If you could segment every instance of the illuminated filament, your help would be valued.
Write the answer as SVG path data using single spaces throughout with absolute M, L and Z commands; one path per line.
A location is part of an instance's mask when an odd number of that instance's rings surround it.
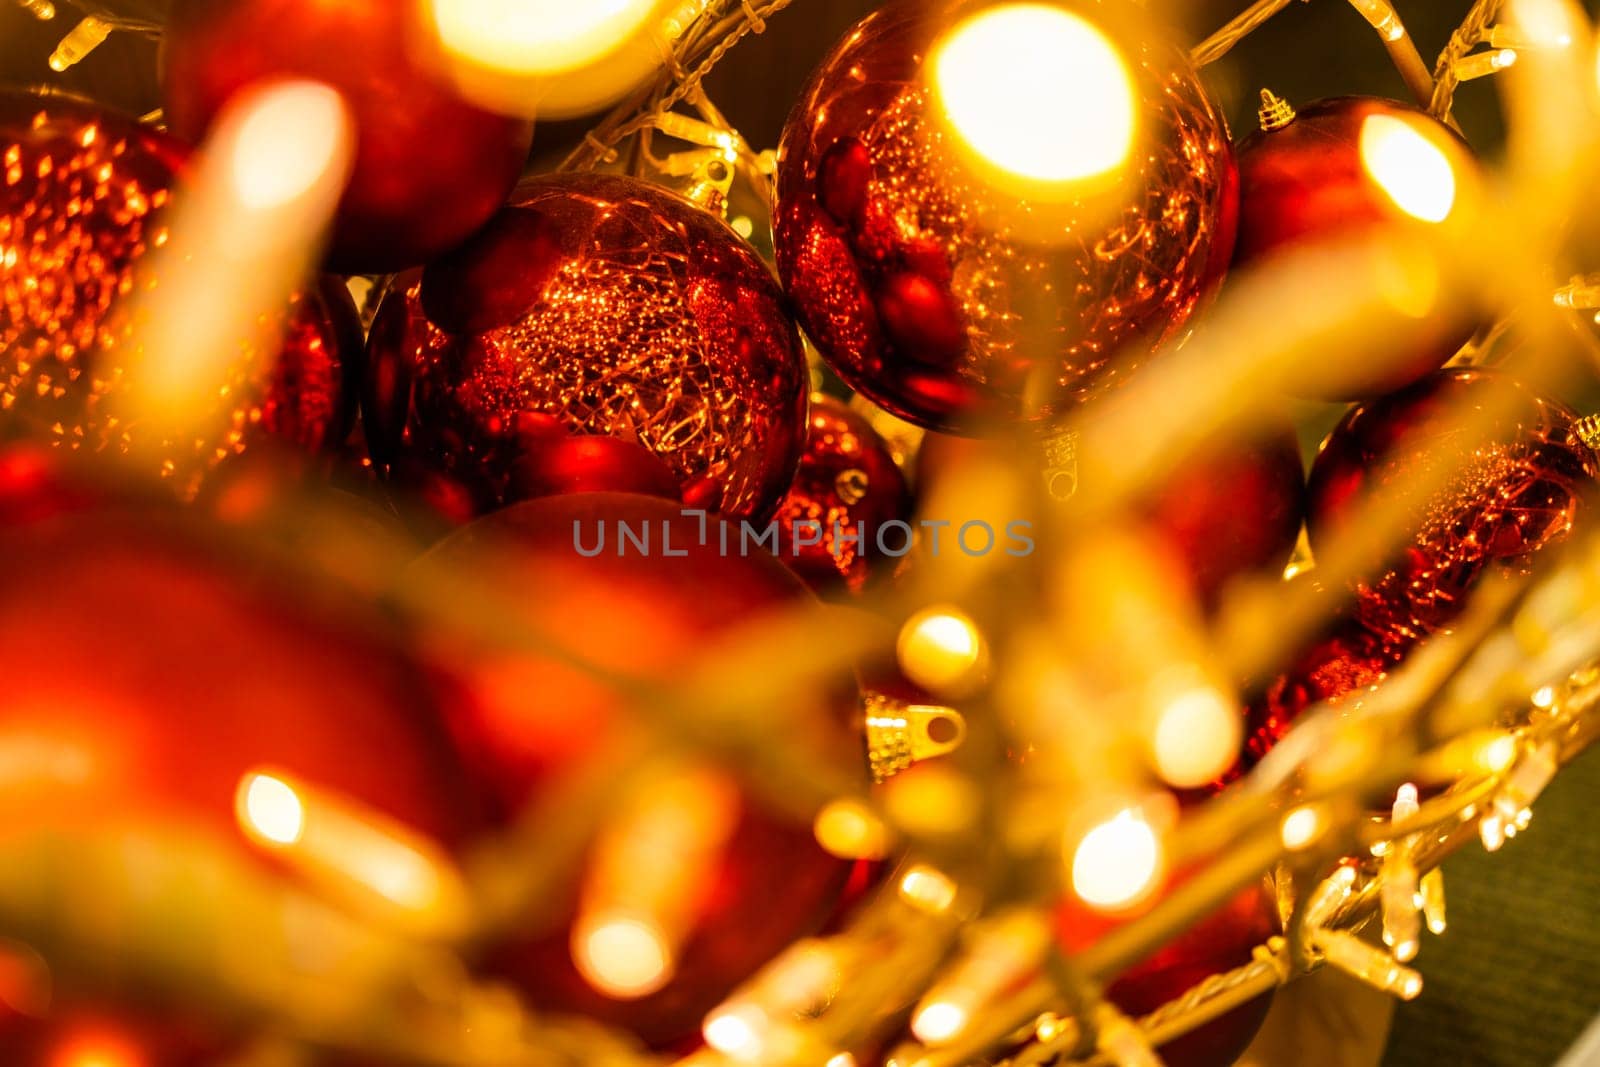
M 1455 75 L 1459 81 L 1469 81 L 1495 74 L 1508 68 L 1516 62 L 1517 53 L 1508 47 L 1495 50 L 1471 54 L 1457 61 L 1452 68 Z
M 594 989 L 615 999 L 637 999 L 663 988 L 675 974 L 677 950 L 697 919 L 723 848 L 735 825 L 739 807 L 736 790 L 725 778 L 710 771 L 682 769 L 659 775 L 615 812 L 596 844 L 581 894 L 579 917 L 572 930 L 570 952 L 578 970 Z
M 1059 6 L 1037 3 L 1003 3 L 979 12 L 959 23 L 934 47 L 931 73 L 938 105 L 953 132 L 981 160 L 1006 175 L 1040 183 L 1074 182 L 1103 175 L 1121 168 L 1131 153 L 1137 126 L 1135 95 L 1127 63 L 1114 44 L 1093 23 Z
M 1155 888 L 1162 869 L 1162 849 L 1156 831 L 1138 810 L 1129 808 L 1091 829 L 1078 841 L 1071 858 L 1071 878 L 1074 891 L 1084 902 L 1097 909 L 1114 910 L 1126 908 L 1143 899 Z
M 986 1008 L 995 998 L 1035 971 L 1050 942 L 1050 931 L 1044 919 L 1030 912 L 1016 912 L 998 916 L 974 929 L 964 952 L 920 1002 L 912 1016 L 911 1029 L 918 1040 L 928 1045 L 943 1045 L 959 1037 L 973 1018 Z
M 1451 161 L 1439 145 L 1407 119 L 1387 114 L 1372 114 L 1364 120 L 1360 134 L 1360 153 L 1365 171 L 1402 212 L 1424 222 L 1437 223 L 1448 217 L 1456 201 L 1457 181 Z
M 64 72 L 84 59 L 103 43 L 110 34 L 112 27 L 101 19 L 90 16 L 81 20 L 59 43 L 48 59 L 49 66 L 56 72 Z
M 236 820 L 248 839 L 274 853 L 311 880 L 335 893 L 370 905 L 375 899 L 407 926 L 428 933 L 457 933 L 466 920 L 466 891 L 459 874 L 439 847 L 402 824 L 338 794 L 318 789 L 280 771 L 264 769 L 242 775 L 235 796 Z

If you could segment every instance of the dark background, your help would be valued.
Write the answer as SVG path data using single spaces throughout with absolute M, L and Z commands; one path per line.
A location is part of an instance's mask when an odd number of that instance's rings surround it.
M 1592 755 L 1563 774 L 1538 806 L 1533 826 L 1494 857 L 1470 847 L 1446 865 L 1451 930 L 1443 939 L 1427 939 L 1418 964 L 1428 983 L 1423 997 L 1398 1009 L 1386 1067 L 1445 1064 L 1491 1067 L 1544 1067 L 1555 1062 L 1600 1008 L 1600 841 L 1588 811 L 1600 796 L 1600 758 Z M 1257 90 L 1266 85 L 1296 104 L 1324 95 L 1370 93 L 1404 98 L 1405 91 L 1375 34 L 1344 0 L 1296 2 L 1205 74 L 1237 133 L 1252 129 Z M 733 52 L 708 84 L 713 99 L 756 147 L 775 146 L 784 119 L 812 66 L 854 20 L 878 5 L 872 0 L 795 0 L 793 6 Z M 66 76 L 54 76 L 44 61 L 74 13 L 64 0 L 57 20 L 40 24 L 9 0 L 0 0 L 0 82 L 57 84 L 141 114 L 158 107 L 155 42 L 119 35 Z M 1399 11 L 1430 64 L 1468 7 L 1468 0 L 1398 0 Z M 1497 153 L 1501 132 L 1492 78 L 1462 86 L 1456 114 L 1469 141 L 1486 157 Z M 1246 0 L 1150 0 L 1152 9 L 1165 8 L 1188 41 L 1197 41 L 1244 7 Z M 538 156 L 551 159 L 581 136 L 584 122 L 545 126 L 535 138 Z

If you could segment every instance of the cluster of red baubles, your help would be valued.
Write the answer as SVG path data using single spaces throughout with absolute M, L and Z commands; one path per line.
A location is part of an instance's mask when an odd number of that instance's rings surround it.
M 820 593 L 843 597 L 894 578 L 875 531 L 912 516 L 913 494 L 887 442 L 843 401 L 811 397 L 796 318 L 847 385 L 930 431 L 1029 430 L 1116 385 L 1203 309 L 1224 271 L 1397 215 L 1359 161 L 1360 124 L 1373 113 L 1439 125 L 1403 105 L 1358 97 L 1324 101 L 1234 146 L 1179 48 L 1140 40 L 1136 78 L 1152 144 L 1115 217 L 1146 234 L 1134 268 L 1090 252 L 1104 234 L 1044 251 L 1017 243 L 970 203 L 976 187 L 939 153 L 917 72 L 942 11 L 901 0 L 868 19 L 824 61 L 789 124 L 780 158 L 777 251 L 782 287 L 742 240 L 700 207 L 638 179 L 586 175 L 520 177 L 531 128 L 464 103 L 414 46 L 407 5 L 378 1 L 176 0 L 165 50 L 172 128 L 195 140 L 235 92 L 268 78 L 309 75 L 339 87 L 359 123 L 354 176 L 340 207 L 327 265 L 335 271 L 393 272 L 364 351 L 343 287 L 324 284 L 302 298 L 251 432 L 329 457 L 346 446 L 358 393 L 370 462 L 391 493 L 458 529 L 417 563 L 402 583 L 480 583 L 561 656 L 511 656 L 481 635 L 386 634 L 383 619 L 333 593 L 314 612 L 185 540 L 169 519 L 64 474 L 50 451 L 27 445 L 0 456 L 0 662 L 9 680 L 0 733 L 75 759 L 73 775 L 42 776 L 8 835 L 113 810 L 207 833 L 244 865 L 280 871 L 238 832 L 235 794 L 242 776 L 269 767 L 454 849 L 550 806 L 650 730 L 601 676 L 666 686 L 728 625 Z M 1492 371 L 1437 370 L 1462 342 L 1458 321 L 1440 321 L 1437 342 L 1361 379 L 1306 375 L 1307 393 L 1357 400 L 1305 477 L 1289 424 L 1187 456 L 1138 507 L 1211 609 L 1238 578 L 1280 573 L 1306 520 L 1313 549 L 1335 538 L 1368 494 L 1448 456 L 1474 462 L 1417 510 L 1414 543 L 1365 571 L 1331 630 L 1254 699 L 1249 753 L 1259 758 L 1305 708 L 1375 686 L 1413 643 L 1449 625 L 1482 573 L 1521 566 L 1568 531 L 1598 470 L 1567 409 Z M 847 871 L 791 815 L 721 770 L 727 835 L 664 986 L 633 999 L 600 993 L 572 961 L 577 880 L 540 908 L 540 921 L 486 946 L 482 966 L 519 984 L 538 1007 L 601 1017 L 664 1047 L 693 1033 L 706 1010 L 835 907 Z M 117 165 L 145 196 L 171 192 L 187 150 L 181 142 L 74 103 L 11 95 L 0 99 L 0 144 L 64 160 L 92 126 L 119 144 Z M 1244 962 L 1277 921 L 1270 895 L 1252 890 L 1203 927 L 1122 978 L 1110 993 L 1130 1013 L 1149 1010 L 1208 974 Z M 791 741 L 856 772 L 862 767 L 852 700 L 797 710 Z M 1231 1063 L 1260 1023 L 1260 1003 L 1163 1050 L 1174 1064 Z M 127 213 L 91 208 L 82 224 L 113 276 L 138 270 L 145 243 L 126 239 Z M 574 531 L 653 527 L 684 556 L 575 552 Z M 717 516 L 779 523 L 778 557 L 718 550 Z M 82 193 L 31 179 L 0 186 L 0 217 L 24 226 L 38 200 Z M 50 1036 L 0 1005 L 0 1052 L 35 1063 Z M 233 1039 L 141 1020 L 128 1039 L 187 1050 Z M 106 307 L 99 278 L 58 276 L 46 288 L 79 314 Z M 1463 405 L 1495 412 L 1482 439 L 1465 442 L 1442 427 Z M 0 324 L 37 349 L 48 341 L 17 307 L 0 303 Z M 1080 948 L 1101 926 L 1063 905 L 1061 942 Z M 1013 323 L 1048 306 L 1050 320 L 1025 339 Z M 13 388 L 35 384 L 9 353 L 0 362 Z M 924 448 L 923 478 L 934 476 L 946 439 Z M 1040 276 L 1074 299 L 1027 292 Z

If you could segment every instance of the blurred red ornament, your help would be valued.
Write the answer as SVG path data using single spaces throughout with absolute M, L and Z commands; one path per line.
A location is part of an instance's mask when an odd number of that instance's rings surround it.
M 1106 989 L 1106 996 L 1123 1012 L 1135 1018 L 1154 1011 L 1207 979 L 1251 962 L 1255 948 L 1281 932 L 1278 908 L 1270 882 L 1264 880 L 1242 890 L 1227 903 L 1115 979 Z M 1238 1060 L 1264 1022 L 1273 997 L 1268 992 L 1156 1049 L 1167 1067 L 1227 1067 Z M 1083 951 L 1116 925 L 1118 921 L 1093 912 L 1075 900 L 1067 900 L 1057 910 L 1057 939 L 1068 953 Z
M 1100 33 L 1133 84 L 1109 89 L 1128 95 L 1133 142 L 1125 158 L 1091 177 L 1010 184 L 1017 174 L 961 159 L 962 130 L 950 127 L 939 101 L 938 54 L 960 34 L 954 19 L 984 9 L 966 0 L 898 0 L 862 21 L 825 60 L 787 123 L 780 156 L 776 245 L 779 270 L 807 332 L 845 382 L 894 414 L 928 428 L 969 433 L 987 424 L 1044 419 L 1114 384 L 1185 326 L 1221 269 L 1213 251 L 1228 246 L 1235 188 L 1227 130 L 1181 48 L 1151 34 L 1148 19 L 1128 20 L 1101 6 L 1059 10 L 1076 42 Z M 1115 102 L 1083 96 L 1067 118 L 1091 111 L 1109 125 Z M 1048 146 L 1059 115 L 1040 114 L 1030 144 Z M 995 72 L 1023 59 L 997 53 L 986 57 Z M 1039 100 L 1018 98 L 1013 112 L 1038 110 Z M 1038 59 L 1071 68 L 1073 58 Z M 976 122 L 991 134 L 998 122 Z
M 1593 450 L 1578 437 L 1576 415 L 1564 405 L 1538 395 L 1504 373 L 1475 369 L 1441 370 L 1410 387 L 1352 409 L 1325 441 L 1311 470 L 1308 529 L 1314 554 L 1323 552 L 1350 528 L 1370 494 L 1396 491 L 1419 479 L 1444 479 L 1436 491 L 1408 500 L 1412 536 L 1386 559 L 1375 559 L 1351 589 L 1356 596 L 1355 619 L 1377 634 L 1415 639 L 1447 627 L 1464 609 L 1472 587 L 1486 570 L 1525 574 L 1540 551 L 1563 540 L 1590 501 L 1599 466 Z M 1468 416 L 1481 425 L 1467 433 L 1456 420 Z
M 337 88 L 353 112 L 358 132 L 353 175 L 338 212 L 328 258 L 329 268 L 341 273 L 382 273 L 416 265 L 461 242 L 497 210 L 523 170 L 531 138 L 531 124 L 483 111 L 460 99 L 444 74 L 423 63 L 426 41 L 418 6 L 387 0 L 174 0 L 164 36 L 166 115 L 176 133 L 198 142 L 227 101 L 243 88 L 271 79 L 306 77 Z
M 182 826 L 192 835 L 245 837 L 239 792 L 253 773 L 279 776 L 419 833 L 452 844 L 462 840 L 476 817 L 440 719 L 420 697 L 412 669 L 381 637 L 381 625 L 370 613 L 329 594 L 301 604 L 231 572 L 155 523 L 108 511 L 41 526 L 0 531 L 0 663 L 8 692 L 0 710 L 0 744 L 33 754 L 35 772 L 0 783 L 0 842 L 45 829 L 140 824 Z
M 893 570 L 895 560 L 882 557 L 877 549 L 878 532 L 886 522 L 909 520 L 911 507 L 910 490 L 886 443 L 864 418 L 837 399 L 816 393 L 811 400 L 807 441 L 793 485 L 778 509 L 778 556 L 819 594 L 843 588 L 851 593 L 860 593 L 871 580 Z
M 517 620 L 561 654 L 493 648 L 438 633 L 431 637 L 446 687 L 457 695 L 451 718 L 475 775 L 492 789 L 507 819 L 563 819 L 558 798 L 578 780 L 609 780 L 619 753 L 662 750 L 615 681 L 647 689 L 693 676 L 718 638 L 745 622 L 809 599 L 804 587 L 762 547 L 740 554 L 737 530 L 712 517 L 703 525 L 672 502 L 638 495 L 597 493 L 551 497 L 515 505 L 454 533 L 416 566 L 413 579 L 460 589 L 475 573 L 527 607 Z M 573 863 L 571 879 L 549 883 L 529 926 L 490 948 L 489 966 L 522 985 L 537 1008 L 576 1012 L 629 1029 L 656 1046 L 695 1034 L 707 1010 L 796 938 L 817 929 L 838 899 L 852 865 L 821 850 L 806 819 L 778 809 L 738 777 L 751 767 L 724 768 L 705 762 L 693 764 L 699 802 L 669 818 L 668 795 L 648 768 L 633 776 L 630 789 L 607 785 L 600 829 L 586 837 L 584 863 Z M 840 704 L 852 709 L 853 682 L 845 678 L 837 700 L 813 691 L 799 693 L 785 743 L 864 778 L 865 753 Z M 620 911 L 634 917 L 633 955 L 608 956 L 608 942 L 588 920 Z M 640 804 L 653 833 L 618 851 L 607 845 L 607 826 Z M 649 552 L 623 547 L 621 524 L 650 540 Z M 640 894 L 655 907 L 602 906 L 614 894 L 628 902 Z M 684 850 L 672 843 L 681 832 L 702 840 Z
M 1421 109 L 1375 97 L 1336 97 L 1315 102 L 1295 111 L 1265 92 L 1261 128 L 1238 144 L 1240 207 L 1234 267 L 1254 263 L 1286 250 L 1344 238 L 1381 225 L 1423 227 L 1442 222 L 1478 165 L 1469 148 L 1456 134 Z M 1441 305 L 1432 315 L 1427 342 L 1398 353 L 1386 366 L 1374 366 L 1367 360 L 1326 362 L 1294 369 L 1287 382 L 1295 393 L 1330 400 L 1356 400 L 1401 388 L 1440 366 L 1470 338 L 1475 327 L 1463 309 Z
M 139 442 L 140 428 L 117 421 L 111 397 L 128 378 L 117 347 L 129 325 L 118 298 L 155 282 L 145 259 L 166 240 L 165 215 L 189 150 L 163 133 L 72 99 L 0 92 L 0 163 L 7 179 L 0 186 L 0 231 L 11 243 L 0 301 L 0 435 L 25 436 L 73 450 L 126 452 Z M 347 289 L 326 278 L 293 298 L 281 352 L 275 364 L 251 356 L 232 395 L 221 440 L 165 443 L 161 474 L 188 496 L 219 462 L 264 441 L 274 440 L 312 452 L 341 446 L 353 421 L 362 342 L 359 317 Z
M 1289 559 L 1300 532 L 1305 506 L 1305 481 L 1297 438 L 1292 426 L 1285 421 L 1264 429 L 1256 438 L 1215 444 L 1184 458 L 1140 507 L 1154 529 L 1178 555 L 1201 603 L 1214 608 L 1229 581 L 1246 574 L 1279 575 Z
M 365 427 L 374 457 L 398 485 L 450 505 L 459 516 L 481 513 L 553 487 L 656 490 L 653 455 L 673 470 L 689 504 L 741 518 L 766 518 L 790 483 L 802 444 L 807 377 L 800 341 L 772 276 L 746 244 L 716 218 L 668 191 L 633 178 L 569 173 L 530 180 L 518 189 L 512 204 L 466 244 L 417 275 L 401 276 L 382 303 L 369 344 L 369 380 L 364 399 Z M 614 437 L 639 446 L 637 454 L 617 446 L 551 443 L 557 432 Z

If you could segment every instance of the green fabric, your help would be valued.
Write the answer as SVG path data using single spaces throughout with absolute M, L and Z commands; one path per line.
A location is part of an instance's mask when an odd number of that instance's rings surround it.
M 1600 837 L 1596 824 L 1600 787 L 1600 753 L 1592 749 L 1561 773 L 1535 805 L 1532 825 L 1493 856 L 1471 845 L 1444 865 L 1449 928 L 1442 938 L 1426 937 L 1416 965 L 1426 978 L 1423 996 L 1398 1008 L 1384 1067 L 1418 1067 L 1445 1064 L 1478 1067 L 1548 1067 L 1558 1061 L 1600 1011 Z

